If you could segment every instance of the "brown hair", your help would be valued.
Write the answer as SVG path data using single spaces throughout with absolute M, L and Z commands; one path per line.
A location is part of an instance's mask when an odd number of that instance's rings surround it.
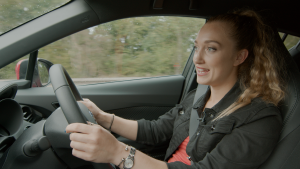
M 284 98 L 284 86 L 281 73 L 284 72 L 284 60 L 277 57 L 278 52 L 274 44 L 275 42 L 275 33 L 279 34 L 268 25 L 264 24 L 262 17 L 256 12 L 248 9 L 246 10 L 241 10 L 212 17 L 208 21 L 208 23 L 218 21 L 228 23 L 231 31 L 228 35 L 236 41 L 236 50 L 247 49 L 249 53 L 247 58 L 238 68 L 238 78 L 242 89 L 242 93 L 236 101 L 226 109 L 220 113 L 220 114 L 215 120 L 219 119 L 232 113 L 236 110 L 246 105 L 250 104 L 252 99 L 259 97 L 267 103 L 272 103 L 277 106 L 280 101 Z

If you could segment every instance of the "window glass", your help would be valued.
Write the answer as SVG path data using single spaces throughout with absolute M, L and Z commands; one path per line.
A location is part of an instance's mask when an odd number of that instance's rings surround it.
M 193 48 L 194 40 L 198 32 L 205 22 L 205 19 L 181 17 L 172 17 L 159 16 L 155 17 L 145 17 L 131 18 L 119 20 L 92 27 L 57 41 L 39 50 L 39 57 L 50 61 L 56 64 L 58 63 L 64 66 L 76 84 L 87 84 L 119 80 L 133 79 L 137 78 L 158 76 L 175 75 L 181 74 L 188 58 Z
M 4 67 L 0 69 L 0 81 L 14 80 L 25 79 L 27 68 L 29 55 L 27 55 L 15 61 Z
M 281 38 L 282 40 L 282 38 L 284 34 L 285 33 L 279 32 L 278 32 Z
M 300 39 L 300 38 L 296 36 L 288 35 L 284 42 L 285 45 L 287 49 L 289 49 L 293 47 L 293 46 L 297 44 Z
M 288 35 L 285 40 L 284 43 L 287 49 L 289 49 L 293 47 L 293 46 L 297 44 L 300 39 L 299 37 L 291 35 Z M 280 37 L 282 38 L 284 34 L 285 33 L 279 32 Z
M 20 25 L 37 17 L 57 8 L 65 4 L 71 0 L 2 0 L 0 6 L 0 35 Z

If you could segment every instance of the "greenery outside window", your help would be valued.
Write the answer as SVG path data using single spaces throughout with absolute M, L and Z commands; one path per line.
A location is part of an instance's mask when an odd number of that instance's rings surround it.
M 4 0 L 6 1 L 1 1 L 0 8 L 0 35 L 12 29 L 33 19 L 44 14 L 57 8 L 65 4 L 71 0 L 17 0 Z
M 291 48 L 299 42 L 300 38 L 296 36 L 291 35 L 287 35 L 286 40 L 285 38 L 284 43 L 287 49 L 290 49 Z M 279 34 L 281 37 L 282 38 L 284 34 L 285 33 L 281 33 L 281 31 Z
M 96 26 L 71 35 L 42 48 L 39 51 L 39 58 L 45 59 L 55 64 L 62 64 L 66 69 L 76 84 L 87 84 L 111 81 L 116 81 L 148 77 L 152 77 L 174 75 L 182 74 L 183 69 L 193 49 L 194 41 L 198 32 L 205 22 L 205 19 L 180 17 L 155 16 L 157 17 L 146 17 L 130 18 L 114 21 Z

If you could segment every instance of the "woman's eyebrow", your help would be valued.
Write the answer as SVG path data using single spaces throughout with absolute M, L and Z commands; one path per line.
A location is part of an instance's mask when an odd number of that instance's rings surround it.
M 216 43 L 221 46 L 221 43 L 217 42 L 219 41 L 211 40 L 207 40 L 203 42 L 206 43 L 212 43 L 210 42 Z M 197 41 L 195 39 L 194 43 L 197 44 Z
M 206 43 L 212 43 L 210 42 L 216 43 L 221 46 L 221 43 L 217 42 L 219 41 L 211 40 L 207 40 L 203 42 Z

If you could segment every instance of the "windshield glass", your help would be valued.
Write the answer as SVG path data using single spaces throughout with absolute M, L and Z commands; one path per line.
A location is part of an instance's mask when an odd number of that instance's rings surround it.
M 8 0 L 4 1 L 1 1 L 0 8 L 0 35 L 1 35 L 10 30 L 16 27 L 37 17 L 42 15 L 63 5 L 70 1 L 71 0 Z

